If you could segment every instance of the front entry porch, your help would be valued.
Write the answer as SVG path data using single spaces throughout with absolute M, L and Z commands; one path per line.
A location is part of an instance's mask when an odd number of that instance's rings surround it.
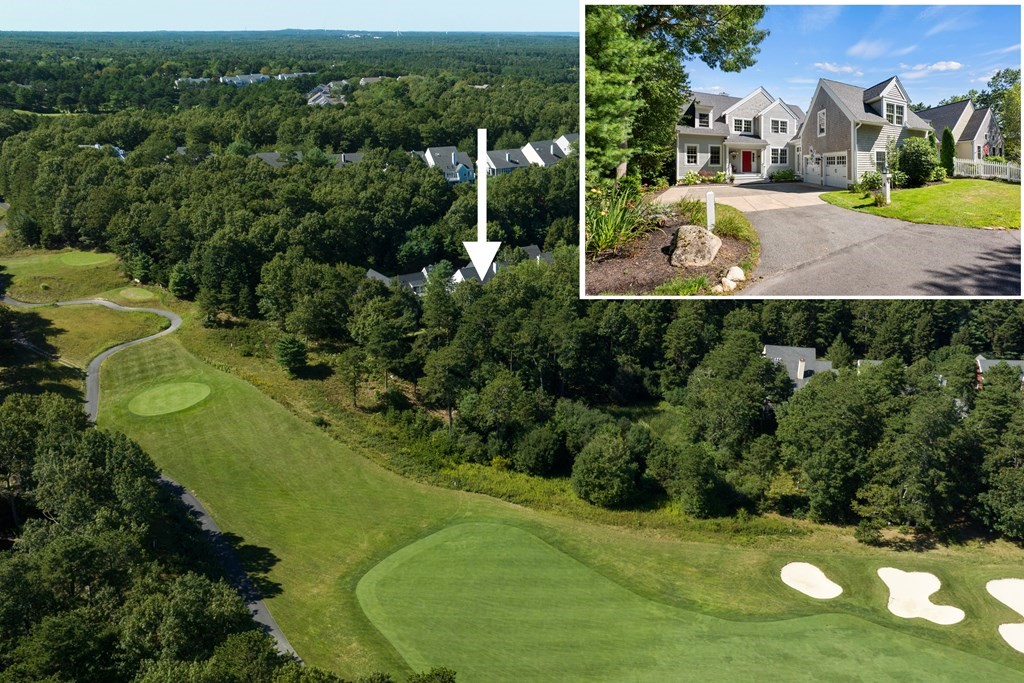
M 724 152 L 728 161 L 729 175 L 738 182 L 764 178 L 766 147 L 758 144 L 745 141 L 739 142 L 731 142 L 727 139 L 724 145 Z

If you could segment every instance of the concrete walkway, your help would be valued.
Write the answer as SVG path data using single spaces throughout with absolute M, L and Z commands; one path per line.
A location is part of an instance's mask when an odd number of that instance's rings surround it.
M 819 198 L 825 190 L 799 183 L 712 187 L 717 202 L 733 206 L 744 212 L 760 236 L 762 250 L 761 261 L 740 296 L 1021 296 L 1021 238 L 1019 230 L 988 230 L 919 224 L 867 214 L 830 205 Z M 674 187 L 658 198 L 663 203 L 673 203 L 684 198 L 704 199 L 708 187 Z
M 158 482 L 177 495 L 189 510 L 209 539 L 225 570 L 227 580 L 243 598 L 255 621 L 274 638 L 281 653 L 300 659 L 260 596 L 259 591 L 248 576 L 239 558 L 219 527 L 196 497 L 181 485 L 162 474 Z M 35 304 L 24 302 L 4 296 L 0 301 L 11 306 L 28 309 L 49 306 L 99 305 L 114 310 L 129 312 L 145 312 L 162 316 L 170 322 L 169 327 L 155 334 L 111 347 L 94 358 L 87 367 L 85 412 L 91 421 L 96 422 L 99 407 L 100 369 L 103 362 L 112 355 L 126 348 L 171 334 L 180 327 L 182 320 L 177 314 L 162 309 L 126 307 L 103 299 L 86 299 L 63 301 L 52 304 Z

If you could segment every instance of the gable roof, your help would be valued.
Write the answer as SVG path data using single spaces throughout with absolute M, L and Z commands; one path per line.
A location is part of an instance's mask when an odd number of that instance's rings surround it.
M 832 361 L 816 359 L 816 349 L 807 347 L 796 347 L 776 345 L 764 345 L 763 354 L 767 359 L 784 366 L 796 389 L 800 388 L 815 374 L 819 372 L 833 372 Z M 800 377 L 799 369 L 800 361 L 804 361 L 804 370 L 803 377 Z
M 787 103 L 787 105 L 792 112 L 797 116 L 799 122 L 802 123 L 806 120 L 806 115 L 804 111 L 800 107 L 796 105 Z
M 447 178 L 458 177 L 458 170 L 460 166 L 466 167 L 472 176 L 473 165 L 469 156 L 464 152 L 459 152 L 455 146 L 428 147 L 425 154 L 425 160 L 429 166 L 440 168 L 443 172 Z
M 781 105 L 791 116 L 799 122 L 799 118 L 792 108 L 780 98 L 772 101 L 756 115 L 761 116 L 777 105 Z
M 701 92 L 692 92 L 693 98 L 683 105 L 680 123 L 677 127 L 677 132 L 704 134 L 711 134 L 723 136 L 728 136 L 730 132 L 724 120 L 724 111 L 739 102 L 740 98 Z M 698 103 L 712 107 L 715 117 L 710 122 L 712 128 L 696 128 L 694 104 Z
M 759 87 L 744 97 L 735 102 L 722 112 L 725 114 L 737 107 L 759 93 L 761 93 L 771 101 L 775 100 L 761 85 Z
M 888 123 L 886 119 L 876 113 L 867 103 L 872 98 L 868 97 L 868 91 L 861 87 L 827 79 L 821 79 L 820 83 L 831 93 L 835 99 L 856 122 L 884 125 Z M 931 125 L 907 107 L 905 114 L 907 127 L 922 129 L 930 129 Z M 898 82 L 898 78 L 894 77 L 870 88 L 880 92 L 894 79 Z M 879 96 L 875 95 L 874 100 Z
M 893 76 L 875 85 L 865 89 L 864 102 L 871 102 L 881 97 L 891 84 L 895 81 L 898 88 L 904 96 L 909 100 L 906 94 L 906 90 L 900 81 L 897 76 Z
M 973 141 L 977 135 L 984 121 L 990 110 L 987 107 L 978 109 L 974 111 L 960 137 L 960 141 Z
M 543 166 L 550 166 L 566 156 L 562 149 L 552 140 L 543 140 L 541 141 L 529 142 L 521 149 L 531 148 L 534 152 L 543 162 Z
M 931 108 L 917 112 L 921 118 L 931 123 L 936 133 L 940 138 L 945 128 L 949 128 L 952 132 L 964 112 L 972 104 L 970 99 L 966 99 L 936 107 Z
M 496 170 L 513 169 L 527 167 L 531 164 L 520 149 L 507 149 L 505 150 L 491 150 L 486 152 L 488 165 Z

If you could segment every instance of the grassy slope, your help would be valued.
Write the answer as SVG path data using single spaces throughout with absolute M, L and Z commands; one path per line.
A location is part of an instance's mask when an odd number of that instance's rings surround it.
M 93 305 L 46 307 L 18 313 L 19 317 L 27 319 L 37 316 L 45 322 L 46 327 L 37 331 L 41 337 L 38 341 L 51 345 L 63 359 L 83 369 L 92 358 L 108 348 L 120 343 L 151 335 L 167 327 L 169 321 L 159 316 L 148 313 L 116 311 Z
M 1020 186 L 1001 182 L 976 179 L 952 179 L 944 184 L 911 189 L 896 190 L 891 193 L 891 204 L 886 207 L 875 207 L 872 198 L 864 199 L 862 194 L 848 191 L 821 194 L 822 199 L 834 205 L 886 217 L 898 218 L 909 222 L 979 228 L 984 227 L 1021 228 Z
M 172 338 L 126 350 L 104 365 L 101 426 L 123 430 L 143 444 L 163 469 L 195 490 L 224 528 L 242 537 L 247 544 L 269 549 L 277 558 L 265 575 L 282 588 L 268 605 L 306 661 L 353 675 L 375 669 L 401 670 L 404 661 L 365 617 L 354 595 L 360 577 L 393 552 L 448 525 L 462 521 L 490 521 L 522 527 L 607 578 L 660 604 L 636 606 L 640 615 L 672 606 L 733 620 L 775 620 L 826 613 L 847 613 L 864 619 L 846 620 L 842 638 L 868 644 L 912 642 L 889 633 L 888 629 L 925 638 L 899 656 L 910 657 L 935 643 L 1024 669 L 1024 662 L 999 640 L 994 628 L 1009 616 L 983 592 L 985 579 L 1020 574 L 1021 554 L 1004 546 L 945 550 L 918 557 L 859 547 L 846 536 L 827 530 L 742 547 L 723 543 L 682 541 L 673 530 L 615 528 L 509 506 L 493 499 L 423 486 L 383 470 L 359 455 L 362 447 L 335 442 L 247 384 L 196 360 Z M 886 590 L 872 572 L 887 564 L 936 572 L 948 586 L 936 599 L 961 606 L 973 617 L 955 630 L 900 620 L 885 612 Z M 497 657 L 522 654 L 521 644 L 493 631 L 464 631 L 457 620 L 444 624 L 427 619 L 410 603 L 408 611 L 389 618 L 436 632 L 438 664 L 455 648 L 489 657 L 478 660 L 457 660 L 468 676 L 486 677 Z M 144 419 L 129 413 L 126 405 L 137 392 L 167 380 L 204 382 L 214 389 L 209 398 L 191 410 Z M 814 603 L 783 586 L 777 579 L 778 568 L 795 558 L 817 562 L 849 591 L 829 605 Z M 457 585 L 480 580 L 487 563 L 465 563 L 445 569 Z M 525 572 L 502 591 L 528 590 L 537 577 Z M 794 651 L 800 670 L 825 675 L 814 663 Z M 620 513 L 619 521 L 635 518 L 639 527 L 643 513 Z M 689 645 L 696 654 L 710 641 L 699 639 Z M 477 603 L 483 619 L 492 602 Z M 973 657 L 963 656 L 961 664 L 973 667 Z M 712 641 L 720 635 L 713 629 L 707 632 Z M 563 561 L 551 556 L 552 568 Z
M 17 254 L 4 258 L 0 267 L 0 284 L 10 279 L 5 294 L 20 300 L 33 303 L 47 303 L 91 296 L 102 291 L 125 287 L 126 283 L 115 255 L 110 254 L 108 260 L 98 264 L 88 265 L 71 265 L 65 261 L 75 261 L 76 257 L 82 258 L 89 253 L 69 250 L 58 252 L 45 252 L 34 250 L 29 253 Z
M 470 680 L 633 680 L 664 681 L 684 678 L 705 681 L 758 680 L 770 674 L 771 680 L 838 680 L 855 672 L 860 680 L 1011 680 L 1020 675 L 1006 667 L 901 633 L 870 627 L 850 615 L 828 614 L 771 622 L 729 621 L 680 609 L 642 597 L 523 530 L 506 525 L 466 524 L 450 527 L 402 549 L 371 570 L 358 585 L 358 596 L 368 615 L 416 669 L 447 663 Z

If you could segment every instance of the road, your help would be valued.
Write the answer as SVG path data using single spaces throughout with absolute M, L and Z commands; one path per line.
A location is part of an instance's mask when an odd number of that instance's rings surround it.
M 159 483 L 176 494 L 188 508 L 206 534 L 223 566 L 228 580 L 244 599 L 254 619 L 274 638 L 281 653 L 300 659 L 260 596 L 259 591 L 248 576 L 239 558 L 217 524 L 197 498 L 182 485 L 165 476 L 161 476 Z M 86 394 L 85 411 L 90 420 L 95 423 L 98 415 L 101 365 L 107 358 L 124 349 L 171 334 L 180 327 L 182 320 L 177 314 L 163 309 L 127 307 L 101 299 L 82 299 L 57 302 L 56 306 L 89 305 L 99 305 L 113 310 L 129 312 L 145 312 L 162 316 L 170 322 L 169 327 L 153 335 L 116 345 L 98 355 L 89 363 L 86 373 Z M 55 304 L 34 304 L 23 302 L 4 296 L 0 301 L 11 306 L 23 308 L 36 308 Z
M 821 190 L 799 183 L 714 188 L 717 202 L 729 204 L 743 211 L 758 233 L 762 244 L 761 262 L 740 296 L 988 296 L 1021 294 L 1021 239 L 1019 230 L 987 230 L 911 223 L 857 212 L 827 204 L 820 199 Z M 684 196 L 704 198 L 705 189 L 673 188 L 659 199 L 667 204 Z

